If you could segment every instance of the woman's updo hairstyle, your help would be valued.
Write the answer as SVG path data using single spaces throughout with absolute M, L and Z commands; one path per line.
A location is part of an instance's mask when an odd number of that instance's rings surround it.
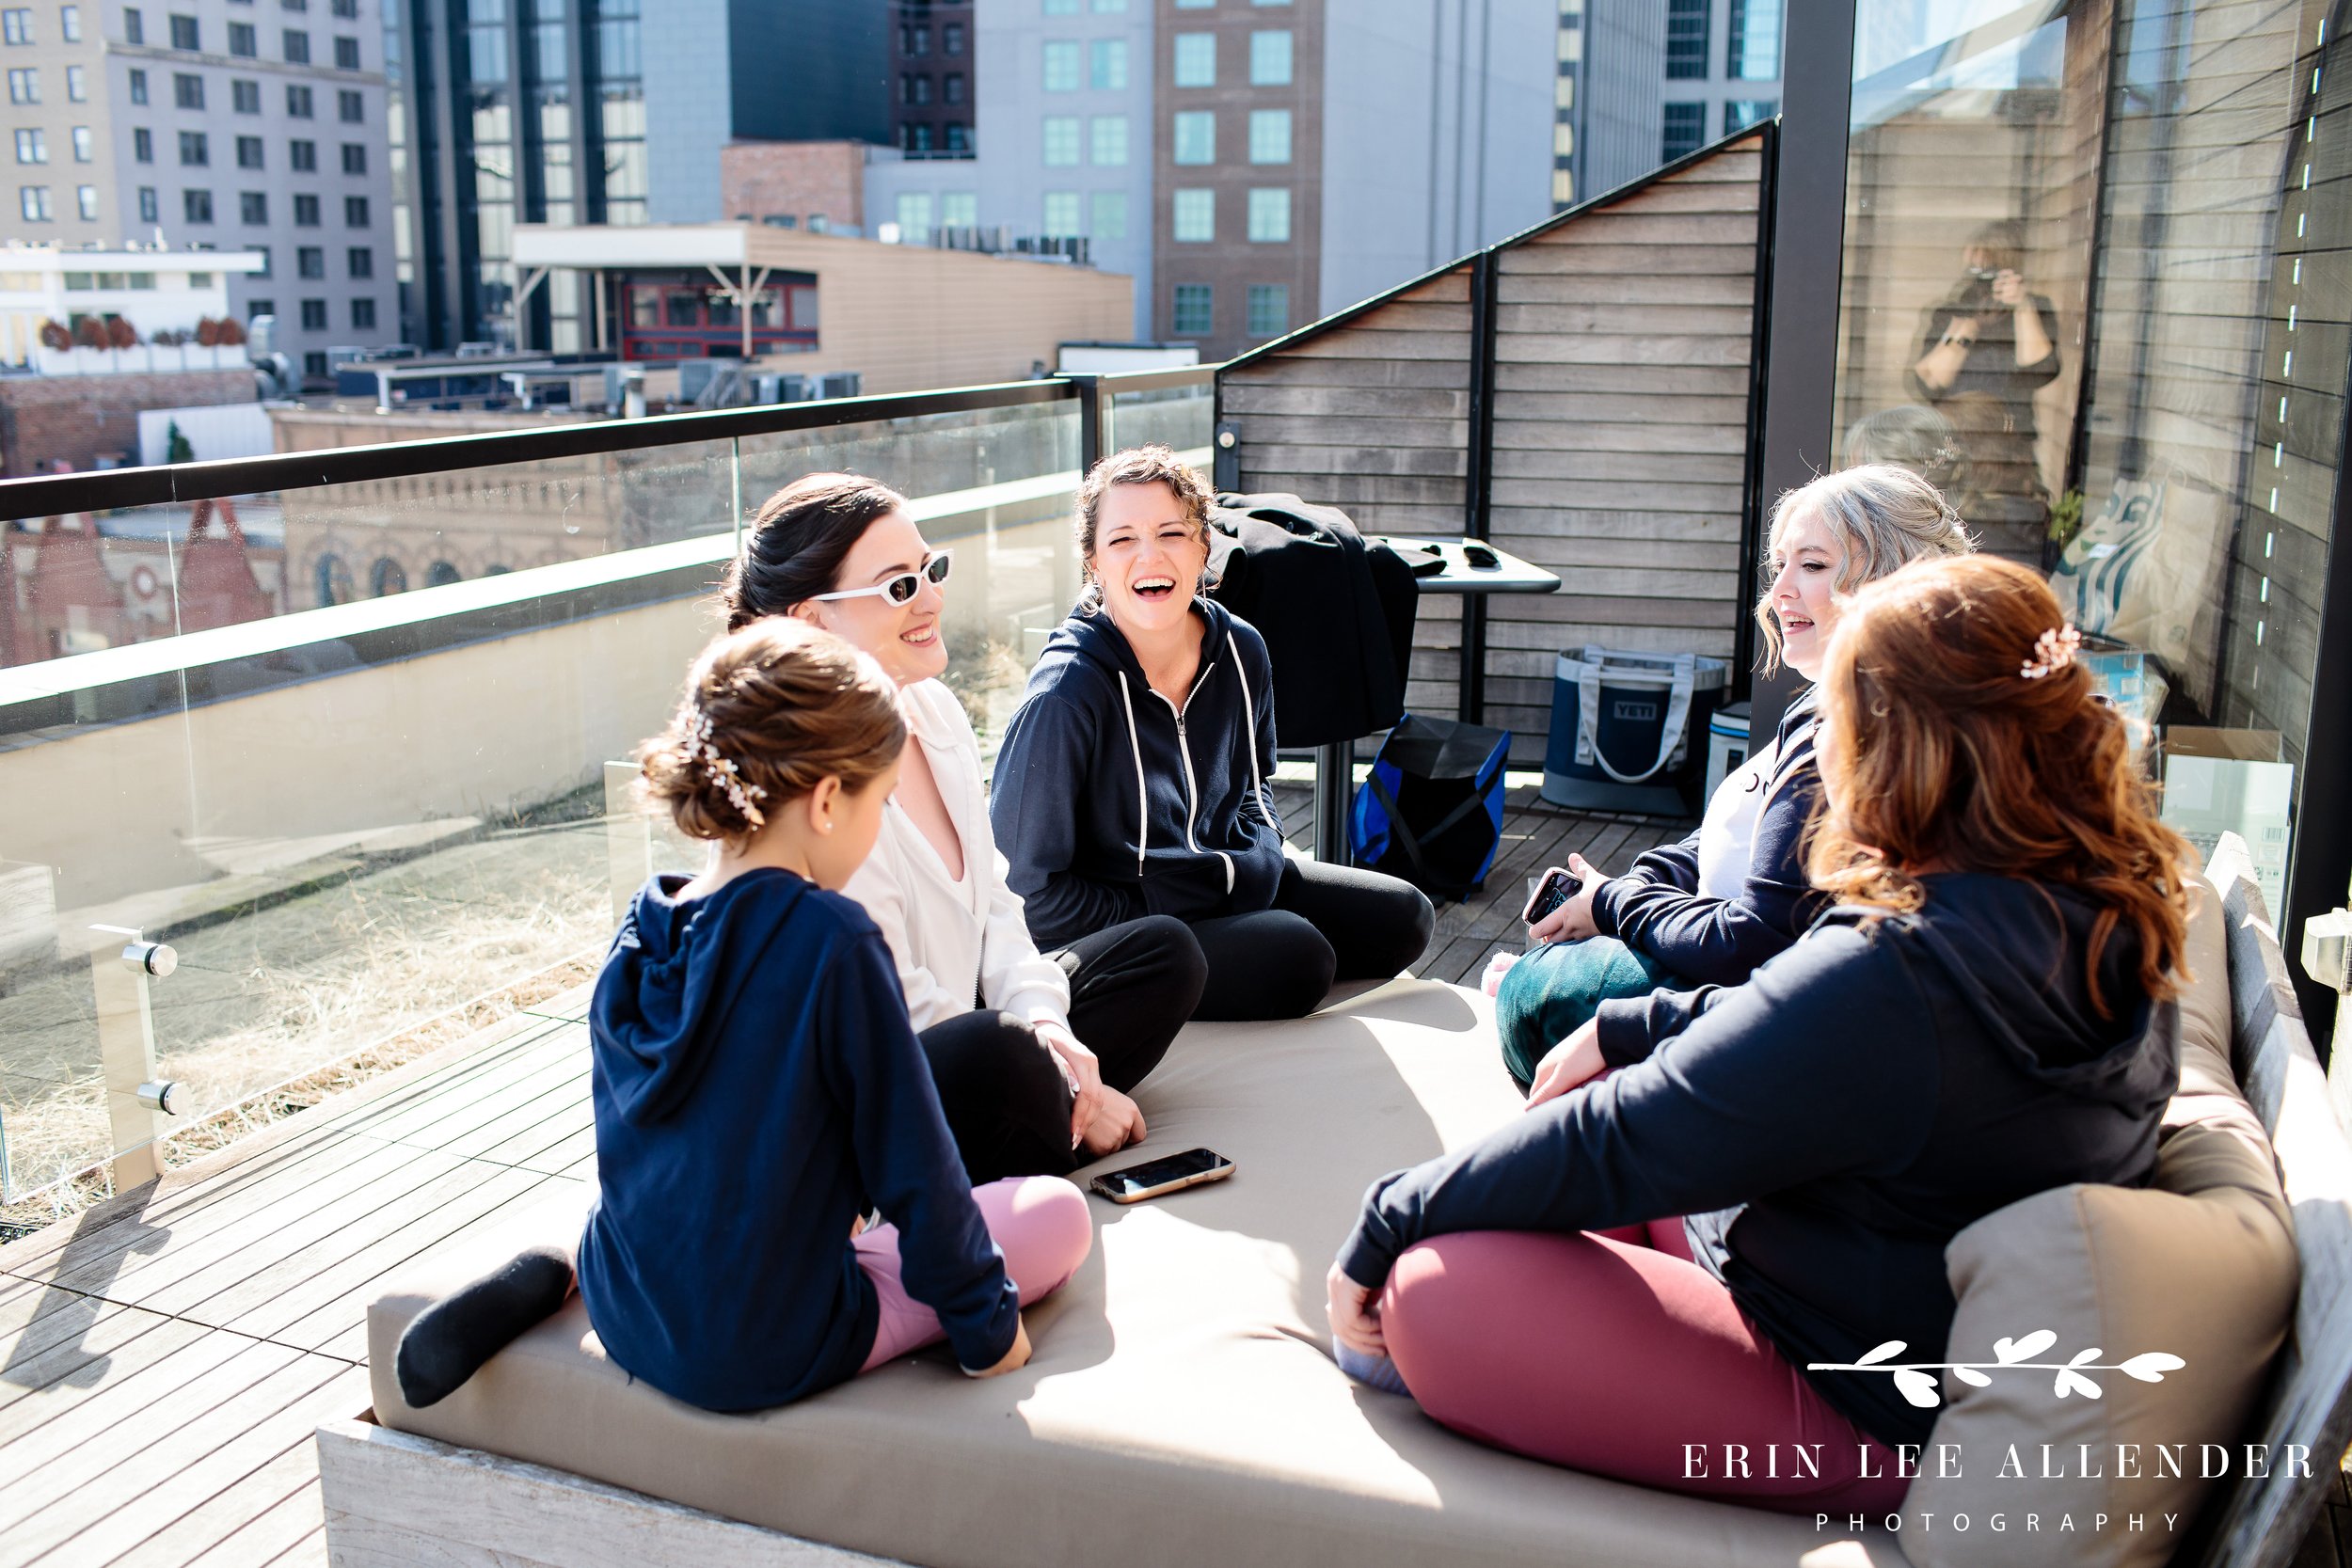
M 1808 848 L 1808 880 L 1840 902 L 1897 912 L 1919 909 L 1924 895 L 1918 876 L 1931 872 L 1974 873 L 2077 887 L 2102 908 L 2089 946 L 2089 996 L 2101 1015 L 2110 1016 L 2098 981 L 2100 953 L 2120 925 L 2130 925 L 2138 939 L 2138 977 L 2148 995 L 2160 1000 L 2176 993 L 2185 937 L 2186 843 L 2158 819 L 2123 717 L 2097 699 L 2055 595 L 2037 573 L 1994 557 L 1920 562 L 1861 590 L 1837 619 L 1820 677 L 1823 730 L 1817 745 L 1826 804 Z
M 720 636 L 698 657 L 689 674 L 683 698 L 667 729 L 639 747 L 641 800 L 668 811 L 681 832 L 697 839 L 741 842 L 764 825 L 773 811 L 810 792 L 826 777 L 839 777 L 844 790 L 860 791 L 889 768 L 906 741 L 895 684 L 875 661 L 839 637 L 795 619 L 771 615 Z
M 1842 594 L 1889 575 L 1916 559 L 1968 555 L 1975 547 L 1958 515 L 1935 487 L 1915 472 L 1888 464 L 1868 464 L 1828 474 L 1782 495 L 1774 507 L 1767 532 L 1766 581 L 1756 603 L 1755 616 L 1763 633 L 1766 652 L 1761 670 L 1768 674 L 1779 667 L 1784 642 L 1772 608 L 1771 583 L 1787 528 L 1806 512 L 1818 515 L 1837 544 L 1841 554 L 1834 589 Z
M 1096 550 L 1101 502 L 1113 486 L 1162 483 L 1169 488 L 1204 551 L 1202 589 L 1214 588 L 1216 576 L 1205 564 L 1213 494 L 1198 473 L 1166 444 L 1153 443 L 1117 451 L 1099 459 L 1085 476 L 1076 495 L 1075 538 L 1081 562 L 1090 562 Z M 1081 604 L 1089 607 L 1100 602 L 1100 589 L 1089 567 Z
M 787 614 L 812 596 L 835 590 L 842 562 L 871 523 L 907 505 L 903 497 L 872 479 L 846 473 L 817 473 L 804 476 L 774 493 L 759 507 L 740 551 L 723 577 L 720 593 L 731 632 L 763 616 Z

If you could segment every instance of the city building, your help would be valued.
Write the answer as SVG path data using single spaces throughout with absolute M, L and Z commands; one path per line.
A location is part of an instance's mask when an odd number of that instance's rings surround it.
M 700 225 L 522 227 L 515 247 L 526 295 L 563 282 L 591 304 L 590 349 L 617 351 L 624 359 L 759 361 L 760 370 L 803 377 L 853 371 L 866 394 L 1023 379 L 1055 364 L 1061 343 L 1117 338 L 1132 316 L 1131 279 L 1051 257 L 1005 256 L 871 240 L 755 222 Z
M 70 250 L 19 242 L 0 248 L 0 362 L 52 372 L 99 370 L 97 361 L 72 357 L 99 352 L 43 343 L 43 327 L 55 325 L 72 334 L 87 320 L 128 325 L 128 340 L 109 353 L 129 353 L 135 347 L 152 350 L 160 334 L 167 351 L 197 341 L 199 324 L 235 318 L 231 305 L 232 280 L 246 281 L 270 264 L 262 250 L 175 250 L 144 246 Z M 240 348 L 233 357 L 240 368 L 246 357 Z
M 973 7 L 968 0 L 893 0 L 895 30 L 892 41 L 892 142 L 910 157 L 961 159 L 973 157 L 977 73 L 973 45 Z
M 1344 25 L 1327 25 L 1327 0 L 972 0 L 977 158 L 968 163 L 878 162 L 867 168 L 867 214 L 896 223 L 902 244 L 966 228 L 1082 241 L 1094 266 L 1136 277 L 1136 338 L 1195 344 L 1205 357 L 1224 357 L 1536 221 L 1550 210 L 1558 12 L 1546 7 L 1464 0 L 1362 0 L 1344 8 Z
M 892 142 L 892 11 L 879 0 L 777 0 L 756 7 L 714 0 L 661 0 L 658 16 L 637 0 L 391 0 L 385 20 L 397 106 L 394 121 L 403 338 L 429 349 L 453 349 L 469 341 L 579 347 L 590 302 L 573 293 L 569 278 L 518 305 L 514 226 L 706 222 L 724 217 L 719 151 L 733 140 Z
M 1779 113 L 1785 0 L 1561 0 L 1554 162 L 1554 203 L 1564 207 L 1617 187 L 1708 143 Z
M 331 347 L 389 342 L 396 326 L 390 286 L 390 207 L 380 36 L 370 0 L 319 0 L 318 9 L 261 8 L 247 0 L 171 0 L 170 6 L 74 4 L 0 8 L 0 70 L 7 71 L 6 138 L 15 190 L 0 232 L 13 242 L 118 249 L 134 243 L 256 252 L 259 269 L 225 269 L 228 314 L 278 317 L 278 344 L 306 374 L 325 374 Z M 119 262 L 90 271 L 151 272 Z

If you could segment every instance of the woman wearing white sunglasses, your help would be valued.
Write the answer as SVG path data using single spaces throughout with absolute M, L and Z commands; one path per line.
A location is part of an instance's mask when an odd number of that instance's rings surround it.
M 947 1119 L 975 1184 L 1017 1175 L 1057 1174 L 1142 1138 L 1145 1121 L 1127 1092 L 1152 1069 L 1197 1003 L 1207 973 L 1199 944 L 1178 920 L 1143 919 L 1096 933 L 1054 955 L 1041 955 L 1028 933 L 1020 898 L 1007 888 L 990 823 L 977 740 L 958 699 L 939 679 L 947 663 L 940 625 L 953 552 L 930 550 L 898 494 L 859 475 L 813 474 L 786 486 L 761 507 L 721 591 L 732 630 L 768 614 L 789 614 L 827 628 L 876 657 L 898 683 L 911 738 L 875 849 L 844 891 L 864 905 L 887 941 Z

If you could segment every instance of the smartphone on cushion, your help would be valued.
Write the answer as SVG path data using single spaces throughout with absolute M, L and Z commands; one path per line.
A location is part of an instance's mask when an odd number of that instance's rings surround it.
M 1115 1203 L 1129 1204 L 1230 1177 L 1236 1167 L 1232 1162 L 1206 1148 L 1199 1148 L 1098 1176 L 1089 1184 L 1092 1190 Z

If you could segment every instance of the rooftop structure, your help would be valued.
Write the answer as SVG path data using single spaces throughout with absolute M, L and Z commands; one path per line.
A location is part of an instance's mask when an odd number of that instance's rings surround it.
M 44 357 L 41 329 L 52 323 L 72 332 L 85 318 L 127 322 L 140 342 L 150 342 L 157 334 L 183 335 L 193 343 L 199 322 L 232 319 L 230 284 L 268 271 L 270 257 L 263 251 L 176 250 L 153 247 L 67 249 L 17 244 L 0 249 L 0 361 L 54 370 L 85 368 L 52 345 Z M 88 369 L 105 369 L 94 357 Z
M 516 256 L 527 295 L 548 278 L 562 277 L 592 303 L 590 347 L 618 349 L 626 359 L 785 356 L 770 368 L 802 374 L 855 370 L 869 393 L 1024 377 L 1054 363 L 1061 341 L 1118 337 L 1129 319 L 1132 283 L 1128 278 L 1048 259 L 991 256 L 914 245 L 897 245 L 754 223 L 635 227 L 524 227 L 516 232 Z
M 890 20 L 884 0 L 779 0 L 755 7 L 710 0 L 609 0 L 553 12 L 441 0 L 392 0 L 386 16 L 403 70 L 394 73 L 403 106 L 396 150 L 404 220 L 401 257 L 403 340 L 439 351 L 480 341 L 580 349 L 594 301 L 573 293 L 569 276 L 524 299 L 513 245 L 516 226 L 705 222 L 723 217 L 719 150 L 736 139 L 891 141 Z

